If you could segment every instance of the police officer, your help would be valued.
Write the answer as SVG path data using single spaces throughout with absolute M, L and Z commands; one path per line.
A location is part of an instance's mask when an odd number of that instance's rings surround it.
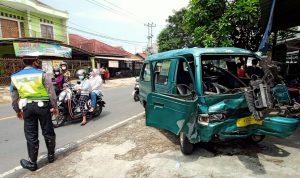
M 58 115 L 56 96 L 51 80 L 44 72 L 40 70 L 35 67 L 38 60 L 37 58 L 23 57 L 23 61 L 26 67 L 22 70 L 16 73 L 11 76 L 11 86 L 10 88 L 12 100 L 12 105 L 17 114 L 17 117 L 24 120 L 24 131 L 27 143 L 27 148 L 28 152 L 29 160 L 21 159 L 20 163 L 23 168 L 33 171 L 37 170 L 37 161 L 39 145 L 38 134 L 38 121 L 39 121 L 48 151 L 48 160 L 50 163 L 54 161 L 55 147 L 55 137 L 56 137 L 53 126 L 52 121 L 51 110 L 54 116 Z

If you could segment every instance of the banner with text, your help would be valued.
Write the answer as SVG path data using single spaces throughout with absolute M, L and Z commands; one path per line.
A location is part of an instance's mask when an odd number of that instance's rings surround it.
M 22 42 L 16 42 L 12 44 L 14 45 L 15 54 L 17 57 L 28 56 L 48 56 L 55 57 L 72 58 L 72 49 L 70 48 L 55 44 L 40 43 Z

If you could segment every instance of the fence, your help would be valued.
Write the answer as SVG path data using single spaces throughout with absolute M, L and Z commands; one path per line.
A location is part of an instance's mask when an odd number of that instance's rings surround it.
M 21 59 L 17 58 L 0 58 L 0 85 L 8 85 L 10 82 L 10 77 L 12 74 L 17 72 L 24 68 L 24 65 Z

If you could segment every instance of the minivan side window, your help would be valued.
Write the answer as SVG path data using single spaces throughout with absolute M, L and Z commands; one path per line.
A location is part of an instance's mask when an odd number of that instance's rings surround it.
M 141 78 L 142 76 L 141 80 L 146 82 L 150 82 L 150 67 L 149 63 L 145 63 L 143 67 L 143 72 Z
M 168 81 L 169 72 L 170 68 L 171 62 L 170 60 L 163 60 L 165 61 L 160 61 L 156 63 L 155 68 L 155 82 L 156 84 L 167 85 Z

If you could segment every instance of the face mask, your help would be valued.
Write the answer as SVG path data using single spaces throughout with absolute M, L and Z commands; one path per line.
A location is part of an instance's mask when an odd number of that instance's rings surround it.
M 82 80 L 84 79 L 84 76 L 79 76 L 79 79 Z
M 63 70 L 67 70 L 66 69 L 65 65 L 64 67 L 62 67 Z
M 59 75 L 59 72 L 55 72 L 55 75 Z

